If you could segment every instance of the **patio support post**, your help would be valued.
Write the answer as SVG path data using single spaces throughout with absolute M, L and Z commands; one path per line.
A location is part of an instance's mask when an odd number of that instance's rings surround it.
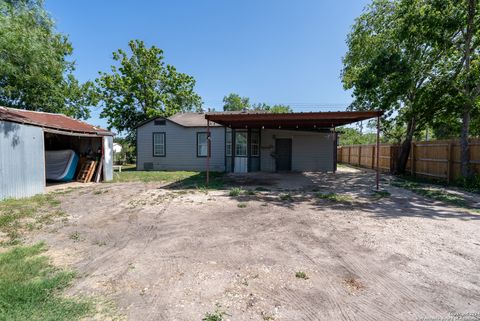
M 210 122 L 207 118 L 207 149 L 206 168 L 206 184 L 207 188 L 209 184 L 209 180 L 210 162 L 211 142 L 210 131 Z
M 380 172 L 379 164 L 380 158 L 379 160 L 380 152 L 379 154 L 380 146 L 380 116 L 377 116 L 377 127 L 376 146 L 376 188 L 377 192 L 379 190 L 379 186 Z

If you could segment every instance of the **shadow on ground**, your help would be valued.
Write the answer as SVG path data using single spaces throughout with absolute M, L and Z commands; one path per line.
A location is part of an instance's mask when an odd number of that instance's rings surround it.
M 391 177 L 385 174 L 381 180 L 381 188 L 383 194 L 377 193 L 375 189 L 375 171 L 347 168 L 343 168 L 335 173 L 267 173 L 229 174 L 224 176 L 224 188 L 237 188 L 241 190 L 240 195 L 232 196 L 240 202 L 257 201 L 293 209 L 298 204 L 308 202 L 312 209 L 322 211 L 333 210 L 358 211 L 359 215 L 369 214 L 379 218 L 392 219 L 403 217 L 415 217 L 437 219 L 457 218 L 463 220 L 479 220 L 480 216 L 471 212 L 466 208 L 459 208 L 418 195 L 408 190 L 390 185 Z

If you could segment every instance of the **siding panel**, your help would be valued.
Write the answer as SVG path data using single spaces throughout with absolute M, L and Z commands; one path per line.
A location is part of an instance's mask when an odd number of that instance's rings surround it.
M 153 170 L 183 170 L 204 171 L 206 168 L 206 157 L 197 157 L 197 132 L 206 132 L 206 127 L 184 127 L 167 120 L 165 125 L 154 125 L 153 121 L 147 123 L 137 129 L 137 170 L 145 170 L 145 163 L 153 163 Z M 211 127 L 211 148 L 210 171 L 225 171 L 225 129 L 222 127 Z M 166 132 L 166 155 L 163 157 L 153 157 L 153 147 L 152 132 Z
M 44 137 L 42 129 L 38 127 L 14 123 L 6 121 L 0 121 L 0 199 L 29 197 L 44 192 L 45 183 Z
M 334 171 L 334 138 L 333 134 L 328 133 L 308 132 L 300 131 L 278 130 L 264 129 L 261 135 L 261 171 L 275 172 L 275 159 L 271 156 L 275 151 L 275 138 L 292 138 L 292 171 Z

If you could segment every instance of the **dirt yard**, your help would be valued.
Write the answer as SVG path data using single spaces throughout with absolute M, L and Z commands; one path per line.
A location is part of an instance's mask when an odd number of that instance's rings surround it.
M 230 196 L 229 190 L 185 190 L 153 183 L 126 183 L 104 184 L 78 189 L 60 196 L 62 207 L 69 217 L 31 235 L 29 241 L 45 240 L 50 248 L 48 253 L 58 265 L 71 267 L 80 273 L 71 290 L 69 294 L 107 297 L 118 306 L 118 312 L 131 320 L 200 321 L 210 312 L 226 312 L 222 320 L 276 320 L 280 321 L 313 320 L 414 320 L 448 318 L 455 312 L 467 321 L 473 315 L 480 316 L 480 216 L 420 197 L 406 190 L 383 183 L 391 195 L 373 195 L 374 177 L 373 173 L 349 169 L 343 169 L 335 174 L 250 175 L 245 178 L 232 176 L 231 181 L 244 187 L 239 196 Z

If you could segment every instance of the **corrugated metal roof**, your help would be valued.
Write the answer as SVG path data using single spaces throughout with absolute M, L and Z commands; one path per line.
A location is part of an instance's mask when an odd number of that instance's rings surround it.
M 234 128 L 241 128 L 247 126 L 251 127 L 278 128 L 328 128 L 340 126 L 372 118 L 383 115 L 382 111 L 345 111 L 341 112 L 311 112 L 289 113 L 275 113 L 253 112 L 212 113 L 207 113 L 205 117 L 207 119 L 220 124 Z
M 211 121 L 210 126 L 214 127 L 223 126 L 236 127 L 238 128 L 248 126 L 254 127 L 277 128 L 280 126 L 287 128 L 308 127 L 325 128 L 335 127 L 379 116 L 384 113 L 380 111 L 363 111 L 317 112 L 278 113 L 271 113 L 267 111 L 262 111 L 249 110 L 245 111 L 227 111 L 202 113 L 194 112 L 178 113 L 166 119 L 185 127 L 207 127 L 207 118 Z M 151 121 L 164 117 L 158 116 L 147 120 L 138 124 L 137 128 Z
M 0 107 L 0 120 L 4 120 L 12 122 L 26 124 L 68 132 L 72 132 L 80 134 L 93 134 L 103 136 L 113 136 L 114 134 L 107 130 L 72 118 L 61 114 L 57 114 L 42 112 L 30 111 L 19 109 Z

